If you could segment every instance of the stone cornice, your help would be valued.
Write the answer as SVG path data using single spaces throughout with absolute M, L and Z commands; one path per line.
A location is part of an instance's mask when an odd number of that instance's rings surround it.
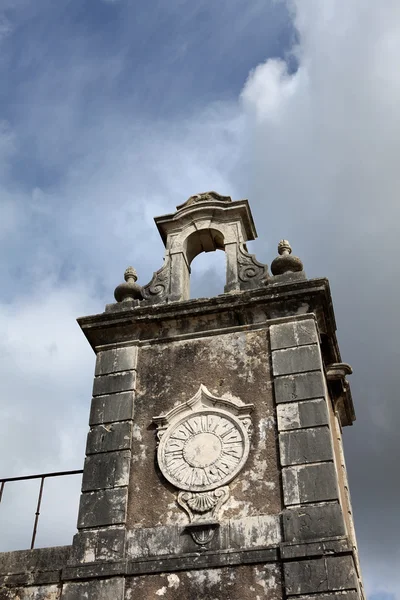
M 141 341 L 150 340 L 154 337 L 173 338 L 182 334 L 196 333 L 200 335 L 218 328 L 248 326 L 265 323 L 270 320 L 304 314 L 315 313 L 320 331 L 331 340 L 331 358 L 328 363 L 341 362 L 335 335 L 336 325 L 328 279 L 323 278 L 293 282 L 279 285 L 272 285 L 249 291 L 232 292 L 215 297 L 168 303 L 152 306 L 138 306 L 114 312 L 106 312 L 76 319 L 94 350 L 103 345 L 115 345 L 134 340 Z

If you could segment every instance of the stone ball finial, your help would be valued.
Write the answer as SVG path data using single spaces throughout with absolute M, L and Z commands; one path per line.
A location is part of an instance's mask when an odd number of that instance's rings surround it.
M 292 249 L 290 244 L 288 240 L 281 240 L 278 245 L 278 252 L 279 256 L 274 259 L 271 264 L 271 271 L 273 275 L 281 275 L 285 273 L 292 272 L 296 272 L 303 271 L 303 264 L 299 257 L 292 255 Z
M 142 289 L 140 285 L 136 283 L 137 279 L 138 279 L 136 270 L 130 266 L 125 270 L 124 276 L 125 282 L 121 284 L 116 287 L 114 292 L 114 296 L 117 302 L 121 302 L 131 300 L 138 300 L 142 299 Z

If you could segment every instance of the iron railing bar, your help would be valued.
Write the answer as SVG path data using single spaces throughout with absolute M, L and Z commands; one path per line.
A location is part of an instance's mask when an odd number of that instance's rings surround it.
M 68 475 L 82 474 L 84 470 L 80 469 L 82 470 L 77 470 L 61 472 L 57 472 L 41 474 L 24 476 L 18 477 L 4 478 L 0 478 L 0 481 L 2 485 L 7 482 L 27 480 L 34 479 L 42 478 L 53 477 Z
M 33 475 L 5 478 L 0 478 L 0 504 L 1 502 L 5 484 L 8 482 L 24 481 L 28 480 L 41 479 L 38 498 L 36 509 L 30 549 L 33 549 L 35 544 L 37 529 L 41 506 L 44 484 L 46 478 L 62 476 L 83 474 L 83 469 L 77 470 L 47 473 Z
M 43 490 L 45 478 L 46 477 L 42 476 L 41 481 L 38 499 L 36 511 L 32 536 L 31 544 L 30 548 L 33 550 L 37 531 L 38 518 L 39 519 L 41 503 Z

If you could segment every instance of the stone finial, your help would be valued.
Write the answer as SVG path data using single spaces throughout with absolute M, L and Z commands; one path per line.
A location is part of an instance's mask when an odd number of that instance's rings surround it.
M 303 271 L 303 264 L 299 257 L 292 255 L 292 249 L 288 240 L 281 240 L 278 245 L 278 250 L 279 256 L 274 259 L 271 265 L 271 272 L 275 275 L 281 275 L 285 273 L 292 272 L 296 272 Z
M 120 284 L 115 288 L 114 295 L 115 299 L 119 302 L 127 301 L 132 300 L 138 300 L 142 299 L 142 289 L 140 285 L 136 283 L 137 279 L 137 273 L 135 269 L 130 266 L 125 271 L 124 276 L 125 282 Z
M 287 254 L 291 254 L 292 253 L 292 249 L 290 244 L 288 240 L 284 240 L 284 239 L 280 241 L 278 245 L 278 251 L 279 255 Z

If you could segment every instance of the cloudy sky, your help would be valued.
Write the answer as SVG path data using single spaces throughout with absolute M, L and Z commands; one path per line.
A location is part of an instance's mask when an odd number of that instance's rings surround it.
M 35 0 L 0 0 L 0 301 L 1 475 L 9 476 L 82 467 L 95 359 L 74 318 L 103 311 L 129 263 L 137 267 L 142 285 L 162 263 L 163 247 L 152 218 L 172 210 L 193 193 L 214 189 L 235 199 L 249 198 L 260 237 L 250 249 L 267 264 L 275 258 L 277 242 L 284 236 L 303 260 L 308 277 L 328 276 L 332 287 L 343 359 L 353 365 L 352 388 L 358 420 L 344 432 L 345 445 L 364 579 L 371 600 L 400 600 L 399 565 L 398 470 L 400 405 L 397 378 L 400 328 L 396 307 L 399 292 L 400 144 L 400 3 L 396 0 L 218 0 Z M 76 477 L 70 484 L 49 482 L 38 544 L 70 544 L 75 524 L 79 485 Z M 27 547 L 35 483 L 5 491 L 1 520 L 2 549 Z M 198 256 L 193 265 L 192 297 L 223 292 L 223 253 Z M 61 492 L 69 508 L 59 515 Z

